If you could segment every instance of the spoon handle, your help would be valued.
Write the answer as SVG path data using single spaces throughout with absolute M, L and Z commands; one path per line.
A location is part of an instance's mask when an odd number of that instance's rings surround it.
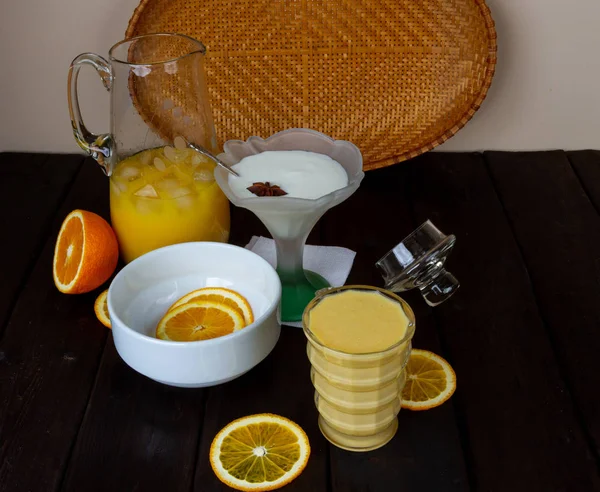
M 223 168 L 231 174 L 237 177 L 240 177 L 238 173 L 232 169 L 226 164 L 207 150 L 202 147 L 192 143 L 188 143 L 188 147 L 205 156 L 212 160 L 218 165 Z

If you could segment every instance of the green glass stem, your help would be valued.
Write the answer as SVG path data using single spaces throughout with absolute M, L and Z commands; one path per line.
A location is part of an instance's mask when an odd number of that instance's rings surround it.
M 305 307 L 314 297 L 316 291 L 329 286 L 328 282 L 317 273 L 303 269 L 303 253 L 306 236 L 297 238 L 289 239 L 275 238 L 277 257 L 277 271 L 282 284 L 281 316 L 282 322 L 300 321 Z

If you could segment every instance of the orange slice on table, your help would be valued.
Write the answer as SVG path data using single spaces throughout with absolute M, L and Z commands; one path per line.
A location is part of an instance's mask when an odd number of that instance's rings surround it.
M 156 335 L 159 339 L 175 341 L 194 341 L 210 339 L 226 335 L 245 327 L 244 318 L 239 311 L 225 304 L 208 300 L 199 299 L 188 302 L 168 311 L 158 323 Z
M 212 469 L 221 482 L 235 489 L 245 491 L 267 491 L 277 489 L 287 484 L 300 475 L 306 466 L 310 453 L 310 447 L 308 439 L 301 427 L 286 418 L 272 414 L 258 414 L 241 418 L 228 424 L 215 436 L 210 449 L 210 461 Z
M 112 274 L 116 267 L 118 259 L 118 243 L 113 230 L 106 220 L 94 213 L 82 210 L 74 210 L 66 217 L 61 226 L 55 246 L 53 262 L 53 279 L 59 291 L 70 294 L 76 294 L 88 292 L 95 289 L 104 283 Z
M 102 324 L 108 328 L 111 328 L 111 323 L 108 310 L 107 301 L 107 297 L 108 289 L 100 294 L 97 298 L 94 304 L 94 310 L 97 318 Z
M 425 410 L 439 406 L 450 398 L 456 389 L 456 374 L 448 362 L 440 356 L 426 350 L 412 349 L 410 357 L 406 367 L 406 382 L 402 394 L 402 408 L 418 411 Z
M 170 309 L 173 309 L 192 300 L 200 299 L 213 301 L 225 304 L 239 311 L 244 318 L 245 324 L 248 325 L 254 322 L 252 309 L 247 299 L 240 294 L 230 289 L 219 287 L 207 287 L 195 290 L 187 294 L 174 303 Z

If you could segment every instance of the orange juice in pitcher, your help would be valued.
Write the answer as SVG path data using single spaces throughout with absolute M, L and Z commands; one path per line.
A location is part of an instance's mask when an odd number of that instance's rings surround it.
M 197 240 L 227 242 L 229 235 L 229 204 L 214 179 L 213 172 L 215 164 L 209 159 L 183 146 L 168 146 L 145 150 L 121 161 L 116 166 L 110 179 L 110 205 L 112 225 L 117 235 L 123 260 L 128 262 L 147 252 L 166 245 Z
M 126 263 L 151 250 L 173 244 L 192 241 L 227 241 L 229 234 L 229 202 L 213 178 L 214 162 L 208 157 L 218 150 L 216 134 L 204 72 L 205 46 L 199 41 L 181 34 L 158 33 L 134 37 L 115 44 L 109 51 L 109 60 L 92 53 L 84 53 L 73 59 L 68 76 L 69 109 L 74 136 L 80 147 L 97 161 L 110 179 L 110 199 L 111 219 L 119 244 L 122 258 Z M 111 97 L 110 132 L 102 134 L 93 134 L 86 128 L 81 114 L 77 92 L 78 73 L 85 66 L 92 66 L 97 72 Z

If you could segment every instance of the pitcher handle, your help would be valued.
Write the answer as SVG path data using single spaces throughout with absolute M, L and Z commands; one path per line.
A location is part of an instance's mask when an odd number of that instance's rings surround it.
M 111 176 L 114 147 L 113 139 L 110 133 L 97 135 L 90 132 L 86 127 L 83 121 L 79 105 L 77 83 L 79 71 L 83 65 L 87 64 L 93 66 L 101 78 L 105 88 L 110 92 L 112 88 L 114 76 L 110 64 L 101 56 L 91 53 L 83 53 L 76 57 L 72 62 L 69 69 L 68 78 L 68 98 L 70 118 L 75 139 L 80 147 L 98 162 L 107 176 Z

